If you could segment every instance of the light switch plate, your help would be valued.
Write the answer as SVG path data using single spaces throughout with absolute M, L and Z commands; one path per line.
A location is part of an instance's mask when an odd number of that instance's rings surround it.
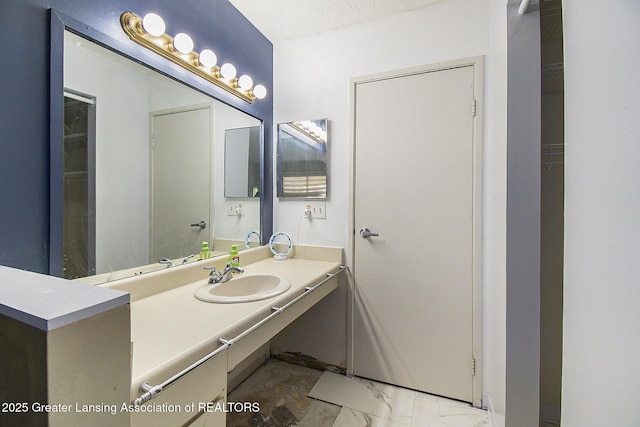
M 241 201 L 237 203 L 228 203 L 226 208 L 228 217 L 229 216 L 241 216 L 245 215 L 244 210 L 244 205 Z

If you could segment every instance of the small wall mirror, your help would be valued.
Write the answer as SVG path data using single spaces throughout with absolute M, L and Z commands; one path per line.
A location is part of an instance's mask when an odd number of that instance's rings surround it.
M 247 127 L 234 129 L 227 129 L 225 132 L 225 197 L 230 198 L 236 198 L 259 197 L 260 179 L 260 139 L 261 133 L 260 126 Z
M 308 120 L 283 123 L 278 125 L 277 161 L 277 197 L 282 198 L 315 199 L 326 199 L 328 195 L 328 119 Z

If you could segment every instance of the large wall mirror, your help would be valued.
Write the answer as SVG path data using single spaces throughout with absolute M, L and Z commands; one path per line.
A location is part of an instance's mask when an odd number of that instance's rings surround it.
M 69 279 L 82 278 L 85 282 L 100 283 L 197 260 L 202 241 L 208 241 L 214 255 L 226 253 L 234 243 L 240 247 L 253 246 L 260 244 L 261 216 L 261 147 L 263 128 L 261 121 L 186 85 L 116 53 L 72 32 L 64 30 L 64 211 L 62 276 Z M 234 170 L 231 157 L 252 181 L 245 184 L 246 193 L 225 196 L 225 151 L 233 151 L 233 157 L 227 156 L 227 169 Z M 253 147 L 237 138 L 239 147 L 232 147 L 227 135 L 237 129 L 250 131 Z M 242 198 L 242 210 L 236 215 L 229 215 L 229 206 L 238 204 L 238 197 Z
M 282 198 L 305 199 L 326 199 L 328 195 L 328 119 L 307 120 L 282 123 L 278 125 L 277 160 L 277 197 Z

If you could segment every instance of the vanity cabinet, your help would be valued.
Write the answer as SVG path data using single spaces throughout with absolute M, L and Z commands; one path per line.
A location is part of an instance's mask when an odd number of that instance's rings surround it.
M 189 426 L 210 427 L 224 427 L 226 423 L 226 414 L 223 410 L 226 406 L 227 384 L 227 351 L 223 351 L 193 370 L 177 381 L 169 388 L 131 414 L 131 427 L 146 427 L 150 426 L 161 427 Z
M 202 269 L 202 263 L 193 263 L 122 280 L 108 286 L 129 292 L 131 296 L 131 339 L 133 343 L 131 390 L 131 399 L 138 398 L 140 383 L 152 386 L 170 383 L 162 392 L 131 414 L 131 427 L 156 426 L 225 426 L 227 403 L 226 399 L 228 374 L 297 318 L 338 287 L 338 275 L 346 268 L 340 265 L 342 248 L 295 247 L 299 257 L 281 261 L 274 260 L 268 247 L 247 249 L 242 254 L 244 272 L 242 277 L 261 276 L 282 276 L 290 282 L 291 288 L 279 295 L 240 303 L 211 303 L 200 300 L 194 296 L 207 282 L 207 272 Z M 174 379 L 195 362 L 209 355 L 213 350 L 217 354 L 173 383 Z M 207 261 L 221 270 L 226 263 L 226 256 Z

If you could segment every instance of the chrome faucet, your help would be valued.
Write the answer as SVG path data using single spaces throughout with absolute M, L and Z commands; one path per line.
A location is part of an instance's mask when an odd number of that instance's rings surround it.
M 226 265 L 226 266 L 224 271 L 218 271 L 212 266 L 206 266 L 202 268 L 210 271 L 209 276 L 209 284 L 213 284 L 222 283 L 226 282 L 230 280 L 233 273 L 242 273 L 245 271 L 241 268 L 236 266 L 230 266 L 231 262 Z
M 167 258 L 162 258 L 158 260 L 158 263 L 167 265 L 166 266 L 166 268 L 175 267 L 175 266 L 171 260 Z

